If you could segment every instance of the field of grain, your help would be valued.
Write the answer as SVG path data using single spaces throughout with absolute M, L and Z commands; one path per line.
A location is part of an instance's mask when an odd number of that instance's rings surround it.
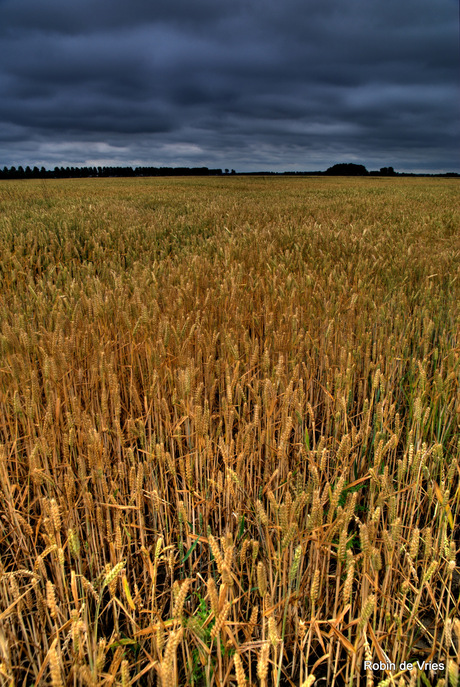
M 1 182 L 0 192 L 0 684 L 7 686 L 275 686 L 457 685 L 459 668 L 459 572 L 460 260 L 458 181 L 445 179 L 231 178 Z M 365 661 L 395 664 L 395 669 L 364 670 Z M 403 661 L 413 661 L 413 671 L 398 668 Z M 444 663 L 444 671 L 417 662 Z

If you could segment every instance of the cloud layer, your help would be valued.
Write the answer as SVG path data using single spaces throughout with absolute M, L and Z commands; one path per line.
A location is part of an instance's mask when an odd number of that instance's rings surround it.
M 392 164 L 398 171 L 459 171 L 458 8 L 456 0 L 388 0 L 384 3 L 371 3 L 367 0 L 236 0 L 228 4 L 217 0 L 159 0 L 149 3 L 144 0 L 76 0 L 70 4 L 59 0 L 0 0 L 0 165 L 36 164 L 51 167 L 55 165 L 130 164 L 225 167 L 238 170 L 319 170 L 337 162 L 361 162 L 371 169 Z

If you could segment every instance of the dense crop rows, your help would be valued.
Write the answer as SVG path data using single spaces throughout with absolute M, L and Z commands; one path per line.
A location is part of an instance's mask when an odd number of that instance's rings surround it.
M 460 640 L 458 567 L 460 314 L 458 181 L 441 179 L 233 179 L 115 180 L 2 182 L 0 194 L 0 682 L 6 685 L 187 685 L 362 685 L 414 685 L 456 683 Z M 398 671 L 399 662 L 411 660 L 447 663 L 447 671 Z M 363 661 L 395 662 L 396 671 L 364 671 Z

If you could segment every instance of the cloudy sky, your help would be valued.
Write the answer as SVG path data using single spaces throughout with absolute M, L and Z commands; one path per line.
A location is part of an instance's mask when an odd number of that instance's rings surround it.
M 203 0 L 0 0 L 0 166 L 23 165 L 107 165 L 202 166 L 254 170 L 322 170 L 338 162 L 357 162 L 372 170 L 391 165 L 398 171 L 459 171 L 459 0 Z

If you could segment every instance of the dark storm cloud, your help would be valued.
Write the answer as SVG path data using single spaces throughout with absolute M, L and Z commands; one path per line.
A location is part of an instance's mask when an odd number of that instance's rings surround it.
M 56 0 L 0 0 L 0 164 L 117 164 L 202 165 L 248 169 L 322 169 L 338 161 L 358 160 L 371 168 L 392 164 L 397 169 L 458 170 L 458 72 L 457 3 L 453 0 L 413 0 L 370 3 L 366 0 L 283 0 L 236 0 L 229 4 L 214 0 L 172 0 L 150 3 L 143 0 L 76 0 L 72 4 Z

